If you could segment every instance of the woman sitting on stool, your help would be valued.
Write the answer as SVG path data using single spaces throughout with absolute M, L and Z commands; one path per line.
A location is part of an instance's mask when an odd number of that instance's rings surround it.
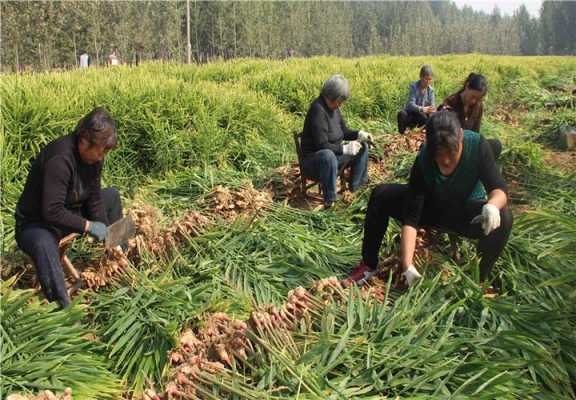
M 106 226 L 122 218 L 122 206 L 119 193 L 115 188 L 101 189 L 101 175 L 104 158 L 108 151 L 117 145 L 116 124 L 104 108 L 96 108 L 81 120 L 73 133 L 55 140 L 44 147 L 31 165 L 25 186 L 16 208 L 16 240 L 19 247 L 32 258 L 43 291 L 48 301 L 58 301 L 61 307 L 67 307 L 70 301 L 65 285 L 65 280 L 59 252 L 58 243 L 66 235 L 75 232 L 89 234 L 100 241 L 105 241 L 107 234 Z
M 320 96 L 312 102 L 306 117 L 301 142 L 301 148 L 303 156 L 302 166 L 303 174 L 319 181 L 323 192 L 325 208 L 329 208 L 336 200 L 336 186 L 339 167 L 345 163 L 351 162 L 351 179 L 350 188 L 352 193 L 368 181 L 367 169 L 368 163 L 368 142 L 372 141 L 372 135 L 363 131 L 354 131 L 349 129 L 341 115 L 339 108 L 350 96 L 348 81 L 342 75 L 334 75 L 324 83 Z M 343 140 L 351 141 L 346 144 L 342 144 Z
M 404 276 L 408 285 L 413 285 L 421 276 L 413 262 L 418 227 L 432 227 L 452 232 L 470 238 L 479 239 L 478 250 L 481 257 L 480 266 L 480 282 L 486 281 L 496 261 L 507 243 L 512 226 L 512 214 L 507 204 L 507 187 L 496 165 L 490 145 L 482 136 L 475 132 L 462 129 L 456 114 L 449 111 L 439 111 L 431 117 L 426 127 L 426 142 L 421 148 L 412 168 L 408 184 L 384 184 L 376 187 L 371 194 L 365 219 L 362 260 L 345 282 L 362 284 L 376 272 L 379 250 L 391 216 L 401 223 L 401 263 Z

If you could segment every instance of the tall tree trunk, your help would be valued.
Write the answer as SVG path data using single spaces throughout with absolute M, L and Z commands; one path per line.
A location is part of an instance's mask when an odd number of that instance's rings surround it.
M 16 71 L 17 73 L 20 72 L 20 68 L 19 53 L 19 45 L 20 44 L 16 43 L 15 54 Z
M 74 61 L 73 65 L 76 67 L 78 67 L 78 54 L 77 50 L 76 37 L 75 32 L 73 32 L 73 39 L 74 57 Z
M 94 45 L 96 56 L 96 65 L 98 66 L 100 65 L 99 50 L 98 48 L 96 36 L 94 36 Z
M 199 35 L 199 31 L 198 27 L 199 23 L 199 12 L 197 6 L 197 1 L 195 0 L 194 3 L 195 17 L 194 15 L 195 35 L 195 44 L 197 57 L 199 57 L 200 53 Z
M 41 47 L 41 43 L 38 43 L 38 49 L 39 63 L 39 67 L 42 68 L 42 66 L 44 63 L 42 51 Z
M 238 57 L 237 56 L 237 31 L 236 12 L 236 3 L 234 2 L 232 3 L 233 17 L 233 34 L 234 58 Z

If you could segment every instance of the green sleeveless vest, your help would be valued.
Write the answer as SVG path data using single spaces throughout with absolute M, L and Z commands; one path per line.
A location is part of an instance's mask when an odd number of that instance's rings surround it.
M 418 164 L 423 173 L 425 182 L 432 190 L 435 198 L 447 198 L 464 201 L 469 200 L 482 200 L 487 198 L 485 189 L 479 179 L 480 171 L 480 134 L 469 130 L 464 130 L 464 139 L 462 155 L 459 164 L 450 176 L 446 176 L 442 175 L 435 161 L 428 156 L 425 143 L 421 148 L 418 157 Z

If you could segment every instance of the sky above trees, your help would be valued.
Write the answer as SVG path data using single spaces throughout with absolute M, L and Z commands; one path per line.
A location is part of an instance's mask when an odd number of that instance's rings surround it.
M 454 3 L 459 7 L 470 6 L 475 10 L 485 12 L 490 14 L 497 5 L 503 15 L 512 15 L 523 5 L 525 6 L 531 17 L 538 17 L 539 15 L 542 4 L 542 0 L 506 0 L 502 1 L 494 0 L 455 0 Z

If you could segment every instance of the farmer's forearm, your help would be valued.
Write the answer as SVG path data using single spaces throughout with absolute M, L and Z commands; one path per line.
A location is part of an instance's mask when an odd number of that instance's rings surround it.
M 488 199 L 488 203 L 493 205 L 499 209 L 503 209 L 507 204 L 507 196 L 505 192 L 503 190 L 499 189 L 495 189 L 489 193 Z
M 401 261 L 403 270 L 406 270 L 409 266 L 413 264 L 413 257 L 415 252 L 415 248 L 417 235 L 417 230 L 413 226 L 407 225 L 403 225 L 401 232 Z

